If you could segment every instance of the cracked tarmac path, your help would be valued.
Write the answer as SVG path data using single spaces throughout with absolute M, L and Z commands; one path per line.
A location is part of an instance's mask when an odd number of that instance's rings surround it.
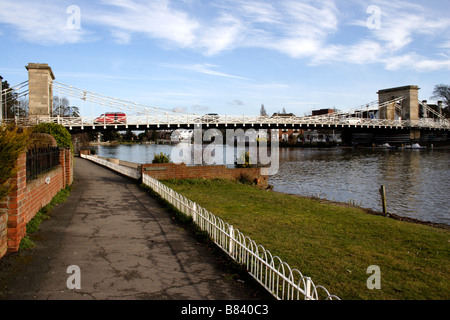
M 173 222 L 170 215 L 155 199 L 145 192 L 134 182 L 86 160 L 76 158 L 72 191 L 67 201 L 52 209 L 50 220 L 44 222 L 36 235 L 39 240 L 36 248 L 4 257 L 0 262 L 0 273 L 4 274 L 0 282 L 0 299 L 77 300 L 143 300 L 254 300 L 253 294 L 237 281 L 228 279 L 220 268 L 212 252 L 204 245 L 199 244 L 188 231 L 182 229 Z M 71 274 L 67 274 L 67 268 L 73 265 L 80 267 L 81 290 L 68 289 L 66 283 Z M 21 260 L 14 257 L 20 254 Z

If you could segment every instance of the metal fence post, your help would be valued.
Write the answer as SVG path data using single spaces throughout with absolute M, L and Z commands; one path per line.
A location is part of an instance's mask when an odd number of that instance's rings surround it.
M 305 300 L 312 300 L 311 297 L 311 278 L 307 277 L 305 278 L 306 280 L 305 297 Z
M 197 207 L 196 203 L 193 203 L 191 215 L 192 215 L 193 222 L 196 223 L 197 221 Z
M 234 257 L 234 231 L 233 226 L 230 225 L 229 228 L 229 252 L 230 256 Z

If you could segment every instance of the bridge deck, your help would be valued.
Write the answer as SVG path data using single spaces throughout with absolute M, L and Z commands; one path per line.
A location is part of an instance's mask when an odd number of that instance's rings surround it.
M 106 122 L 96 121 L 96 117 L 42 117 L 38 120 L 34 119 L 18 119 L 22 125 L 27 125 L 45 122 L 49 122 L 61 124 L 71 131 L 114 129 L 124 130 L 127 129 L 175 129 L 179 128 L 194 129 L 199 127 L 206 128 L 249 128 L 268 129 L 297 128 L 301 129 L 314 128 L 336 129 L 349 128 L 384 128 L 407 129 L 450 130 L 450 121 L 441 119 L 436 120 L 427 118 L 418 120 L 393 120 L 338 117 L 283 117 L 239 116 L 218 116 L 214 119 L 204 119 L 200 116 L 185 115 L 181 116 L 168 115 L 165 117 L 146 115 L 139 115 L 137 116 L 127 116 L 123 121 L 111 122 Z

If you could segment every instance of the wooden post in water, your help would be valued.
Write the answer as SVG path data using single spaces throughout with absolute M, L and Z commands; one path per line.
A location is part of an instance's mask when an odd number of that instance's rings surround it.
M 385 215 L 389 214 L 387 213 L 386 196 L 386 189 L 384 185 L 382 185 L 380 189 L 381 198 L 382 202 L 383 211 L 384 215 Z

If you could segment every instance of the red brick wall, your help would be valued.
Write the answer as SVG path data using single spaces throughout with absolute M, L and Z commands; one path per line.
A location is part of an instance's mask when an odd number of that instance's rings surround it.
M 46 206 L 58 192 L 73 182 L 73 158 L 70 150 L 60 149 L 60 160 L 61 164 L 56 168 L 27 183 L 26 178 L 26 153 L 21 154 L 18 159 L 18 172 L 10 181 L 14 188 L 7 198 L 5 202 L 0 203 L 0 258 L 7 252 L 13 252 L 18 250 L 21 239 L 26 235 L 26 225 L 42 207 Z
M 170 163 L 168 164 L 146 164 L 142 165 L 142 174 L 146 174 L 158 180 L 177 179 L 219 179 L 238 180 L 243 176 L 252 182 L 256 182 L 258 186 L 264 187 L 268 187 L 268 176 L 261 173 L 262 168 L 242 168 L 230 169 L 225 166 L 186 166 L 186 164 L 176 164 Z
M 7 204 L 5 203 L 0 203 L 0 259 L 7 251 L 7 233 L 8 213 Z

